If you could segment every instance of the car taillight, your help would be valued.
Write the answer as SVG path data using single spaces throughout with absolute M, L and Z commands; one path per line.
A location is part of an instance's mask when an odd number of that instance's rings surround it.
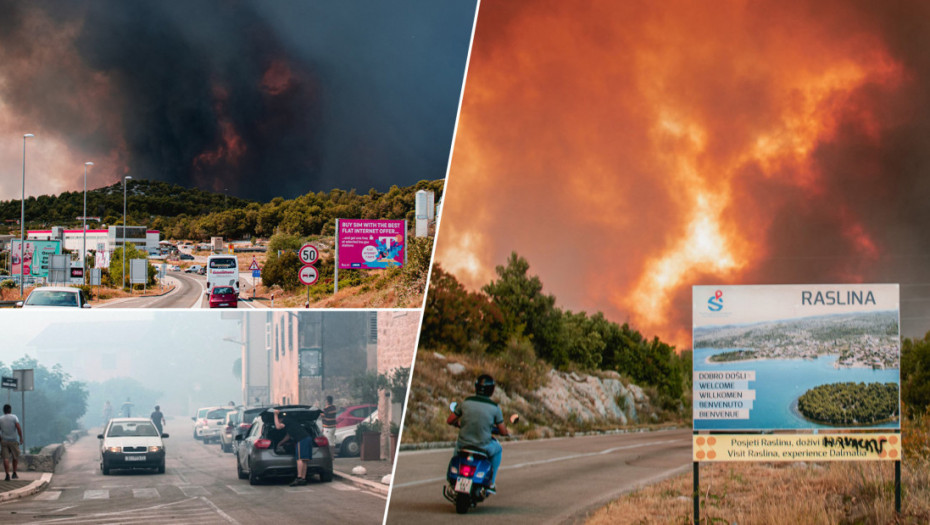
M 269 439 L 258 439 L 260 440 L 256 440 L 254 444 L 254 448 L 261 449 L 267 449 L 271 447 L 271 440 Z
M 319 447 L 328 447 L 329 443 L 327 438 L 323 436 L 322 436 L 314 438 L 314 443 Z
M 472 477 L 475 471 L 475 467 L 471 465 L 461 465 L 460 468 L 460 474 L 463 476 L 468 477 Z
M 251 424 L 245 423 L 243 423 L 239 425 L 239 429 L 242 430 L 248 430 L 251 428 Z

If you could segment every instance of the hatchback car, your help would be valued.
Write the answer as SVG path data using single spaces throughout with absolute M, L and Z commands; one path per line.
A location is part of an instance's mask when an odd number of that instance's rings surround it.
M 236 444 L 235 437 L 238 426 L 242 407 L 237 407 L 237 409 L 227 412 L 220 434 L 220 444 L 222 452 L 232 453 Z
M 167 433 L 159 434 L 155 426 L 149 418 L 113 418 L 108 423 L 103 433 L 97 436 L 100 441 L 100 467 L 103 475 L 109 475 L 111 469 L 133 469 L 140 468 L 155 469 L 159 473 L 165 473 L 165 447 L 163 439 L 169 437 Z
M 68 287 L 41 287 L 33 290 L 29 295 L 24 302 L 17 302 L 16 306 L 24 308 L 91 308 L 80 289 Z
M 209 308 L 237 308 L 238 300 L 238 295 L 232 286 L 214 286 L 209 295 Z
M 195 422 L 193 439 L 199 439 L 206 443 L 220 440 L 220 433 L 228 412 L 235 409 L 235 407 L 225 406 L 227 407 L 206 407 L 199 409 L 197 415 L 192 418 Z
M 286 417 L 297 417 L 304 429 L 310 433 L 313 444 L 310 461 L 308 462 L 307 475 L 317 474 L 323 482 L 333 481 L 333 460 L 328 441 L 322 434 L 318 421 L 322 412 L 320 409 L 304 405 L 291 405 L 264 409 L 254 421 L 248 435 L 238 439 L 240 444 L 236 450 L 237 460 L 237 473 L 240 479 L 248 479 L 251 485 L 255 485 L 268 478 L 291 477 L 296 475 L 295 443 L 291 440 L 281 444 L 286 435 L 285 429 L 275 429 L 273 409 L 278 409 Z
M 238 424 L 233 433 L 233 448 L 236 448 L 237 438 L 244 438 L 248 433 L 251 428 L 253 422 L 267 406 L 263 406 L 261 407 L 253 407 L 247 408 L 243 407 L 239 407 L 237 419 L 238 419 Z
M 193 260 L 196 258 L 192 255 L 187 253 L 180 253 L 178 256 L 179 260 Z
M 197 274 L 200 272 L 201 266 L 199 265 L 191 265 L 184 270 L 185 273 L 193 273 Z
M 356 425 L 367 418 L 378 409 L 376 404 L 364 404 L 360 405 L 350 406 L 337 413 L 336 420 L 336 428 L 351 426 Z

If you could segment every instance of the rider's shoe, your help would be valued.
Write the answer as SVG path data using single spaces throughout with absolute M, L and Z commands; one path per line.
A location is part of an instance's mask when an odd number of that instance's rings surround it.
M 493 484 L 488 487 L 487 486 L 486 492 L 489 494 L 496 494 L 496 485 Z

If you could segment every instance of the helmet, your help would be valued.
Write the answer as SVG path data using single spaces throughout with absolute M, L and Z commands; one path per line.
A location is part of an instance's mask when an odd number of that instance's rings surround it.
M 495 388 L 493 377 L 487 374 L 482 374 L 477 379 L 475 383 L 475 388 L 476 394 L 488 397 L 492 396 Z

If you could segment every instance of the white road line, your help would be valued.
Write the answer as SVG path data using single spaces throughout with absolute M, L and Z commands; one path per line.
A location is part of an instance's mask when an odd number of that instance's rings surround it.
M 83 499 L 87 500 L 90 499 L 109 499 L 109 490 L 105 489 L 99 489 L 101 490 L 93 489 L 89 489 L 84 491 Z
M 161 497 L 157 489 L 158 488 L 133 488 L 133 498 L 156 498 Z
M 239 525 L 239 522 L 224 512 L 211 501 L 204 497 L 199 498 L 212 507 L 216 512 L 218 514 L 229 522 L 234 524 Z
M 57 500 L 60 498 L 62 491 L 45 491 L 34 498 L 35 500 L 42 501 L 52 501 Z
M 341 491 L 359 491 L 360 489 L 354 486 L 341 483 L 336 483 L 329 485 L 333 489 Z
M 258 492 L 258 490 L 250 486 L 242 485 L 226 485 L 230 490 L 239 495 L 244 495 L 253 494 Z
M 191 497 L 202 496 L 207 496 L 211 494 L 202 486 L 191 485 L 189 486 L 179 486 L 178 488 L 183 492 L 185 496 Z

